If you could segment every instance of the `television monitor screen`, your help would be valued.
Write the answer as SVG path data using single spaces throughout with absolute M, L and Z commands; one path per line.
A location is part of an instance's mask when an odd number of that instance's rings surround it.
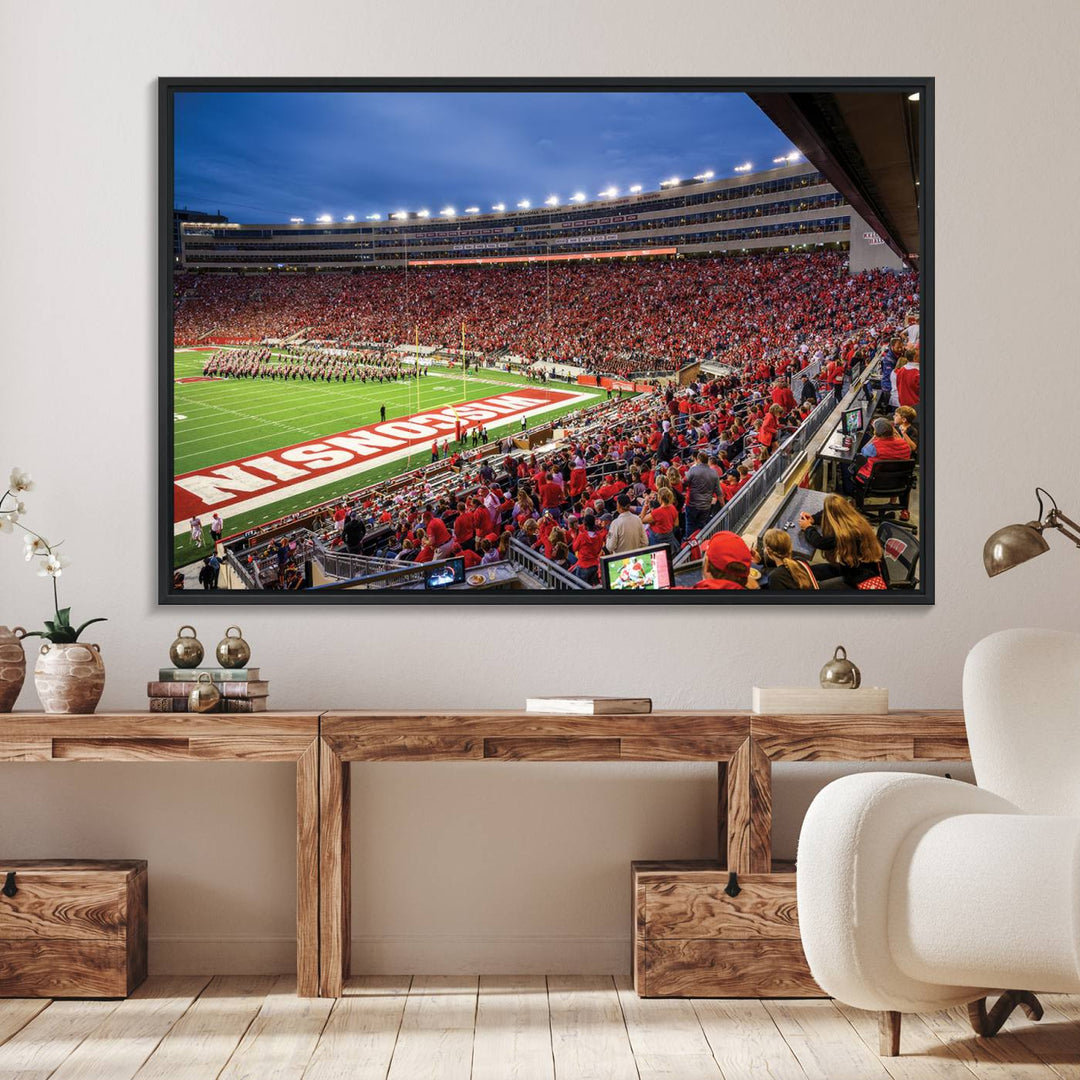
M 863 411 L 861 407 L 845 410 L 843 414 L 843 433 L 847 436 L 856 436 L 861 432 L 863 424 Z
M 647 590 L 661 590 L 671 588 L 673 583 L 671 553 L 669 545 L 657 545 L 648 548 L 602 557 L 601 564 L 603 588 L 610 591 Z
M 457 557 L 433 566 L 425 577 L 425 589 L 438 589 L 447 587 L 453 584 L 463 582 L 465 578 L 464 557 Z

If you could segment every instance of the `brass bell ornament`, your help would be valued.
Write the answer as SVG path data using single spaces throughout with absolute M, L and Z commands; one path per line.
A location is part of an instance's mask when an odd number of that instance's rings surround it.
M 190 712 L 201 713 L 210 712 L 217 708 L 221 700 L 221 695 L 208 672 L 201 672 L 188 695 L 188 707 Z
M 836 648 L 833 658 L 824 665 L 820 673 L 820 683 L 823 688 L 852 689 L 858 689 L 861 683 L 861 674 L 859 668 L 847 658 L 846 649 L 841 645 Z
M 216 656 L 221 667 L 233 669 L 245 667 L 250 657 L 251 651 L 249 646 L 242 636 L 242 632 L 238 626 L 229 626 L 225 632 L 225 636 L 218 644 L 216 650 Z M 235 630 L 235 636 L 231 635 Z
M 202 662 L 204 655 L 204 647 L 197 638 L 195 628 L 189 625 L 180 627 L 176 638 L 169 648 L 169 655 L 175 667 L 182 668 L 195 668 Z M 185 631 L 190 631 L 189 635 L 185 636 Z

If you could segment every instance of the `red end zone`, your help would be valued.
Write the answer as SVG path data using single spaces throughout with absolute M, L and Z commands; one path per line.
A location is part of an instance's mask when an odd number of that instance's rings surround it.
M 315 440 L 176 476 L 174 482 L 174 522 L 184 522 L 196 515 L 208 514 L 215 510 L 237 512 L 276 501 L 291 489 L 298 492 L 368 470 L 373 467 L 428 448 L 433 440 L 453 439 L 459 422 L 463 428 L 503 421 L 532 412 L 587 399 L 583 395 L 562 389 L 530 388 L 341 432 Z

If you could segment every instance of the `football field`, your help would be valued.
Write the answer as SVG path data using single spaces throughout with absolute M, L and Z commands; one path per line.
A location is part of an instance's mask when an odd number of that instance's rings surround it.
M 315 445 L 341 455 L 346 453 L 312 441 L 337 436 L 338 446 L 356 442 L 346 437 L 365 427 L 380 431 L 380 408 L 385 405 L 387 422 L 442 410 L 454 418 L 456 406 L 463 406 L 462 419 L 469 419 L 465 403 L 489 401 L 501 395 L 546 396 L 529 409 L 530 423 L 552 420 L 606 398 L 606 390 L 558 382 L 542 385 L 519 375 L 482 369 L 463 378 L 460 369 L 435 366 L 427 376 L 397 382 L 337 383 L 251 379 L 200 379 L 207 352 L 178 349 L 174 355 L 174 474 L 178 479 L 201 474 L 211 478 L 249 465 L 253 459 L 268 463 L 274 475 L 303 475 L 304 483 L 279 487 L 266 478 L 266 469 L 243 490 L 250 492 L 269 486 L 255 498 L 230 495 L 231 504 L 193 506 L 204 522 L 204 544 L 196 551 L 182 522 L 190 515 L 192 496 L 176 487 L 174 565 L 182 566 L 209 552 L 208 516 L 216 507 L 225 516 L 227 536 L 430 462 L 430 438 L 407 440 L 372 434 L 367 438 L 382 445 L 399 444 L 393 453 L 381 452 L 376 458 L 360 460 L 323 484 L 298 467 Z M 483 421 L 493 439 L 521 427 L 521 408 L 511 417 Z M 455 437 L 443 427 L 438 440 Z

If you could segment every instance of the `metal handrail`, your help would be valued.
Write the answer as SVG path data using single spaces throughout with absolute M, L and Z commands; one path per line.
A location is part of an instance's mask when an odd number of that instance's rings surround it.
M 511 537 L 509 547 L 510 561 L 520 566 L 542 580 L 549 588 L 560 591 L 591 589 L 586 583 L 536 550 L 528 547 L 515 537 Z

